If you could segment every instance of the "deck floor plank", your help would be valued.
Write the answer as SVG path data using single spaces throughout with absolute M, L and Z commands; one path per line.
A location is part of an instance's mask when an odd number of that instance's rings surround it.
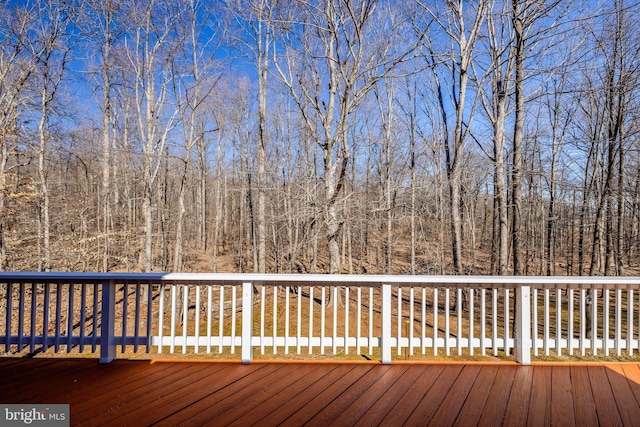
M 279 425 L 302 408 L 308 406 L 308 402 L 338 381 L 351 369 L 351 365 L 341 364 L 334 368 L 325 366 L 323 370 L 323 375 L 317 380 L 307 383 L 303 383 L 305 387 L 300 393 L 296 394 L 297 399 L 291 399 L 291 394 L 284 391 L 283 392 L 288 400 L 284 405 L 267 413 L 261 413 L 260 421 L 260 425 Z M 328 368 L 332 368 L 331 370 L 327 371 Z
M 385 425 L 389 426 L 393 425 L 400 424 L 410 416 L 413 411 L 419 404 L 427 390 L 433 388 L 433 385 L 444 370 L 445 365 L 432 365 L 427 368 L 414 384 L 402 397 L 381 422 L 381 425 Z
M 99 364 L 97 370 L 95 366 L 87 365 L 85 369 L 77 370 L 74 366 L 70 366 L 64 371 L 64 375 L 59 381 L 55 380 L 53 376 L 46 376 L 42 379 L 38 378 L 39 383 L 37 392 L 28 398 L 33 401 L 40 401 L 54 392 L 57 399 L 63 402 L 67 399 L 73 398 L 73 394 L 86 393 L 86 399 L 92 399 L 96 388 L 108 390 L 117 386 L 121 383 L 123 377 L 127 378 L 128 385 L 135 384 L 135 381 L 140 380 L 144 382 L 148 377 L 149 373 L 140 370 L 137 363 L 130 363 L 130 361 L 123 360 L 108 364 Z M 48 388 L 42 387 L 42 383 L 48 383 Z
M 634 395 L 637 403 L 640 404 L 640 364 L 623 364 L 619 366 L 623 374 L 627 379 Z M 616 365 L 612 365 L 610 366 L 616 367 Z
M 353 395 L 354 398 L 349 406 L 342 409 L 338 416 L 329 425 L 341 426 L 348 425 L 354 425 L 369 409 L 375 405 L 377 401 L 391 389 L 408 369 L 407 365 L 385 366 L 381 371 L 381 375 L 376 379 L 373 385 L 367 388 L 365 392 Z
M 315 416 L 323 411 L 325 407 L 347 390 L 360 379 L 374 369 L 374 365 L 354 365 L 347 371 L 338 380 L 324 388 L 324 390 L 317 395 L 313 397 L 301 408 L 285 420 L 281 425 L 284 426 L 298 426 L 313 419 Z
M 377 400 L 373 406 L 354 423 L 354 425 L 364 427 L 380 425 L 385 416 L 393 412 L 392 408 L 398 404 L 403 398 L 406 393 L 410 393 L 415 386 L 421 384 L 426 371 L 429 367 L 422 365 L 415 365 L 404 371 L 395 383 Z
M 614 400 L 617 406 L 619 414 L 624 425 L 633 425 L 640 422 L 640 409 L 628 380 L 624 375 L 624 370 L 623 372 L 619 365 L 612 367 L 606 367 L 605 371 L 611 385 L 611 389 L 615 397 Z
M 114 384 L 111 389 L 107 390 L 102 396 L 98 395 L 96 399 L 87 400 L 79 403 L 74 412 L 75 420 L 81 425 L 85 423 L 91 425 L 93 419 L 96 415 L 114 420 L 127 413 L 136 411 L 148 404 L 153 400 L 174 389 L 180 380 L 188 379 L 205 368 L 202 364 L 186 365 L 180 370 L 174 369 L 155 375 L 155 371 L 159 369 L 155 366 L 147 371 L 148 375 L 133 383 L 128 382 L 128 378 L 123 377 L 120 382 Z
M 450 390 L 463 369 L 463 365 L 447 365 L 444 370 L 439 376 L 431 388 L 427 390 L 422 399 L 405 423 L 405 425 L 423 426 L 429 423 L 435 414 L 445 398 L 447 390 Z
M 54 391 L 61 392 L 60 383 L 67 385 L 69 381 L 73 381 L 76 379 L 81 379 L 92 378 L 95 374 L 92 367 L 72 359 L 64 360 L 55 365 L 38 366 L 34 368 L 40 375 L 34 375 L 34 379 L 38 382 L 38 387 L 34 387 L 32 383 L 23 383 L 19 382 L 12 388 L 15 393 L 24 394 L 25 398 L 37 400 L 41 395 L 48 396 Z M 7 381 L 12 381 L 8 378 Z
M 226 426 L 230 424 L 246 413 L 257 413 L 263 410 L 271 411 L 272 410 L 266 403 L 270 397 L 291 386 L 294 381 L 307 381 L 307 374 L 314 368 L 309 365 L 297 365 L 292 366 L 288 369 L 286 375 L 283 375 L 281 369 L 277 369 L 277 366 L 269 366 L 274 372 L 273 377 L 264 377 L 261 384 L 256 384 L 256 390 L 237 394 L 228 402 L 232 405 L 225 411 L 221 412 L 215 411 L 209 412 L 209 418 L 198 420 L 198 422 L 203 421 L 202 425 L 213 425 Z
M 37 359 L 42 362 L 37 364 L 38 365 L 33 367 L 32 358 L 18 358 L 8 357 L 4 358 L 0 357 L 0 367 L 5 375 L 3 379 L 10 381 L 21 376 L 24 369 L 36 369 L 40 370 L 45 369 L 49 366 L 55 365 L 60 362 L 53 359 Z
M 457 419 L 464 404 L 474 384 L 478 377 L 481 367 L 477 365 L 465 365 L 453 385 L 449 390 L 442 403 L 438 408 L 431 422 L 434 425 L 451 425 Z
M 594 399 L 588 372 L 588 367 L 582 366 L 572 366 L 570 367 L 574 398 L 574 414 L 576 422 L 575 424 L 579 426 L 591 426 L 598 425 L 598 417 L 596 409 L 596 404 Z
M 96 359 L 49 359 L 36 358 L 22 361 L 0 359 L 0 403 L 66 403 L 71 406 L 71 425 L 235 425 L 239 426 L 304 425 L 422 425 L 560 425 L 564 426 L 617 425 L 636 425 L 640 417 L 640 363 L 535 364 L 529 367 L 512 364 L 453 363 L 407 364 L 398 363 L 390 366 L 367 363 L 256 363 L 249 365 L 232 362 L 173 361 L 159 362 L 118 360 L 106 365 L 99 364 Z
M 604 366 L 590 366 L 588 369 L 589 377 L 591 384 L 594 399 L 597 409 L 598 419 L 601 425 L 622 425 L 622 422 L 609 380 Z
M 162 419 L 161 425 L 202 425 L 202 422 L 212 416 L 223 413 L 231 409 L 237 404 L 238 398 L 251 393 L 258 393 L 268 382 L 273 380 L 278 375 L 278 371 L 284 367 L 280 365 L 262 365 L 254 367 L 254 371 L 249 368 L 250 374 L 237 379 L 227 384 L 221 388 L 209 391 L 206 396 L 195 400 L 188 407 L 181 411 L 175 412 L 168 417 Z
M 534 366 L 521 366 L 516 369 L 506 409 L 503 424 L 509 426 L 523 425 L 523 420 L 526 420 L 529 413 L 529 409 L 531 400 L 534 371 Z
M 479 421 L 481 417 L 486 403 L 495 380 L 498 369 L 498 365 L 488 365 L 482 367 L 475 382 L 471 388 L 469 395 L 464 403 L 458 416 L 455 421 L 455 425 L 461 427 L 478 425 Z
M 528 425 L 539 426 L 543 426 L 550 425 L 551 421 L 551 410 L 552 406 L 551 401 L 553 393 L 553 389 L 552 376 L 553 370 L 543 367 L 537 366 L 533 368 L 533 374 L 532 383 L 529 385 L 530 397 L 527 416 L 520 420 L 528 420 Z
M 551 425 L 568 427 L 575 426 L 573 391 L 571 379 L 570 366 L 557 366 L 552 370 L 551 401 Z
M 179 414 L 194 402 L 213 393 L 245 376 L 250 374 L 253 370 L 245 365 L 224 365 L 214 364 L 207 367 L 198 378 L 194 378 L 193 381 L 184 381 L 175 383 L 172 389 L 156 396 L 150 403 L 146 404 L 137 411 L 127 413 L 113 421 L 119 424 L 126 425 L 134 425 L 136 420 L 143 419 L 149 424 L 158 423 L 166 417 L 164 405 L 166 401 L 170 401 L 173 414 Z
M 338 365 L 332 365 L 329 368 L 313 364 L 305 367 L 304 372 L 299 372 L 295 379 L 288 375 L 284 377 L 288 382 L 285 388 L 281 388 L 278 392 L 270 394 L 260 405 L 260 410 L 250 411 L 244 413 L 228 424 L 231 426 L 245 426 L 257 424 L 266 425 L 277 425 L 278 423 L 272 417 L 269 421 L 269 416 L 274 417 L 277 413 L 280 417 L 279 421 L 287 417 L 285 416 L 288 406 L 292 403 L 291 396 L 299 396 L 306 391 L 309 387 L 323 379 L 330 377 L 335 378 L 335 372 Z
M 480 419 L 478 425 L 483 426 L 492 426 L 503 425 L 503 421 L 513 382 L 514 377 L 518 367 L 511 365 L 500 365 L 493 384 Z

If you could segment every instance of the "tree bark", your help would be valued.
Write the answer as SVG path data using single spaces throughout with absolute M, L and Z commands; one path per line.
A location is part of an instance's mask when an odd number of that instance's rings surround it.
M 524 84 L 525 72 L 524 68 L 525 44 L 524 26 L 520 0 L 513 0 L 512 4 L 513 10 L 513 23 L 515 34 L 515 113 L 513 142 L 512 197 L 512 246 L 514 270 L 514 275 L 522 275 L 524 270 L 522 228 L 522 202 L 523 180 L 522 172 L 523 164 L 524 118 L 525 110 Z

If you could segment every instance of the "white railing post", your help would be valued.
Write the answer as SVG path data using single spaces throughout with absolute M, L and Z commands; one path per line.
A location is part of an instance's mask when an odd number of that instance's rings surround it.
M 381 362 L 384 364 L 391 364 L 391 346 L 392 324 L 392 316 L 391 311 L 392 304 L 391 299 L 392 293 L 390 284 L 382 284 L 382 302 L 381 313 L 382 317 L 381 322 Z
M 244 282 L 242 285 L 242 333 L 241 356 L 241 360 L 242 364 L 250 364 L 252 360 L 253 350 L 252 342 L 253 330 L 253 284 L 250 282 Z
M 116 355 L 116 346 L 114 340 L 115 299 L 115 286 L 113 282 L 109 280 L 105 280 L 102 284 L 101 294 L 102 298 L 101 323 L 100 350 L 100 363 L 108 363 L 115 359 Z
M 531 290 L 529 285 L 519 285 L 516 289 L 516 314 L 515 347 L 515 361 L 523 365 L 531 365 L 531 307 L 530 296 Z

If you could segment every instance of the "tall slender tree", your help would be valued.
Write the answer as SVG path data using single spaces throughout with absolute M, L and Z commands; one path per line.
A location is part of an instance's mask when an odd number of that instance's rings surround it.
M 341 273 L 339 240 L 341 220 L 339 213 L 339 202 L 343 189 L 351 151 L 348 135 L 348 128 L 354 112 L 364 98 L 380 80 L 390 75 L 395 67 L 407 59 L 411 52 L 411 48 L 392 48 L 397 41 L 399 26 L 393 4 L 374 0 L 368 0 L 358 3 L 342 0 L 327 0 L 317 6 L 304 2 L 296 2 L 296 15 L 291 22 L 286 22 L 286 29 L 290 30 L 284 39 L 286 44 L 274 53 L 275 66 L 282 81 L 289 91 L 306 123 L 306 129 L 322 152 L 322 177 L 324 188 L 321 203 L 323 220 L 326 227 L 326 237 L 329 256 L 329 273 Z M 388 28 L 384 37 L 376 37 L 377 28 Z
M 35 49 L 30 53 L 37 59 L 37 89 L 39 101 L 39 119 L 37 132 L 39 144 L 37 149 L 38 157 L 39 217 L 38 225 L 39 245 L 39 271 L 51 271 L 51 232 L 50 209 L 50 195 L 48 181 L 48 162 L 50 139 L 50 122 L 54 113 L 54 106 L 69 60 L 68 55 L 73 45 L 73 41 L 68 30 L 70 11 L 66 10 L 64 6 L 50 0 L 44 0 L 38 4 L 40 19 L 35 23 L 38 27 L 36 31 L 38 39 L 28 45 Z
M 442 117 L 442 145 L 446 162 L 446 168 L 449 193 L 449 208 L 451 217 L 450 230 L 451 235 L 453 267 L 455 274 L 464 274 L 462 248 L 463 244 L 461 202 L 462 187 L 461 176 L 466 143 L 470 131 L 477 98 L 471 100 L 471 107 L 469 107 L 468 91 L 472 70 L 472 61 L 481 26 L 484 21 L 487 1 L 482 0 L 471 6 L 472 13 L 467 12 L 465 1 L 461 0 L 447 3 L 442 9 L 421 4 L 422 8 L 438 25 L 434 26 L 444 33 L 453 47 L 451 51 L 444 53 L 436 50 L 431 40 L 432 36 L 424 33 L 425 29 L 418 28 L 420 38 L 425 40 L 427 48 L 427 60 L 436 82 L 438 100 Z M 450 93 L 454 116 L 452 133 L 449 134 L 448 113 L 450 109 L 444 98 L 444 93 Z M 446 82 L 442 80 L 440 73 L 450 76 L 450 80 Z M 445 83 L 451 86 L 445 88 Z
M 179 124 L 182 131 L 183 151 L 181 169 L 178 186 L 178 202 L 173 260 L 173 271 L 182 271 L 186 206 L 187 180 L 192 171 L 193 155 L 194 149 L 199 143 L 202 147 L 205 134 L 215 130 L 215 123 L 209 123 L 206 111 L 206 101 L 212 94 L 220 74 L 214 58 L 222 41 L 222 28 L 211 27 L 219 24 L 205 2 L 190 0 L 177 11 L 176 38 L 173 42 L 176 46 L 176 53 L 170 57 L 171 65 L 173 92 L 176 101 Z
M 133 78 L 132 95 L 135 101 L 135 116 L 142 154 L 144 192 L 143 197 L 143 211 L 145 228 L 143 270 L 148 272 L 153 270 L 153 224 L 154 190 L 158 173 L 165 155 L 169 134 L 176 125 L 177 109 L 169 101 L 169 91 L 171 82 L 170 57 L 174 52 L 170 37 L 175 35 L 175 20 L 178 16 L 168 3 L 154 2 L 142 4 L 134 1 L 128 4 L 133 24 L 131 37 L 132 41 L 128 48 L 128 60 Z
M 18 170 L 22 162 L 16 159 L 14 154 L 19 144 L 19 119 L 30 98 L 28 91 L 38 63 L 37 58 L 29 49 L 32 26 L 37 19 L 39 11 L 36 4 L 29 4 L 22 7 L 4 2 L 0 6 L 0 14 L 3 18 L 0 27 L 0 179 L 0 271 L 5 270 L 8 264 L 7 242 L 5 236 L 6 225 L 8 217 L 7 212 L 7 206 L 9 195 L 18 189 L 11 189 L 8 174 Z
M 278 7 L 280 2 L 276 0 L 233 0 L 227 2 L 229 8 L 240 28 L 240 33 L 236 38 L 238 44 L 244 48 L 256 68 L 258 84 L 258 126 L 257 157 L 257 223 L 256 250 L 257 264 L 253 266 L 256 272 L 266 273 L 266 235 L 267 231 L 266 216 L 266 191 L 267 187 L 266 172 L 268 138 L 267 121 L 268 87 L 269 75 L 270 53 L 274 40 L 274 26 L 277 13 L 282 13 Z

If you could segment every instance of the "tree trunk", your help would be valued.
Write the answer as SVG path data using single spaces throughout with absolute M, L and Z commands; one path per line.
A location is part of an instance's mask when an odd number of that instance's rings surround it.
M 513 142 L 512 199 L 512 249 L 515 275 L 522 275 L 524 270 L 522 228 L 522 201 L 523 181 L 522 170 L 523 166 L 524 110 L 525 105 L 524 90 L 524 80 L 525 76 L 524 63 L 525 54 L 524 29 L 520 0 L 513 0 L 513 22 L 516 40 L 515 53 L 515 116 Z
M 152 272 L 152 239 L 153 235 L 152 194 L 152 189 L 148 181 L 146 181 L 144 189 L 143 210 L 145 229 L 143 266 L 144 272 Z
M 626 246 L 624 238 L 627 233 L 624 231 L 625 227 L 626 196 L 625 181 L 625 148 L 624 144 L 625 138 L 623 129 L 621 129 L 621 134 L 619 151 L 618 174 L 618 182 L 617 205 L 618 209 L 616 221 L 617 221 L 616 228 L 617 235 L 616 250 L 616 266 L 617 274 L 624 275 L 624 263 L 625 255 L 628 251 Z
M 51 99 L 46 87 L 42 92 L 41 109 L 41 115 L 38 130 L 40 146 L 38 152 L 38 165 L 39 193 L 40 202 L 39 209 L 40 213 L 39 218 L 39 234 L 42 239 L 42 251 L 39 255 L 39 271 L 51 271 L 51 265 L 50 226 L 49 207 L 50 203 L 47 178 L 45 160 L 47 152 L 47 139 L 45 126 L 48 116 L 48 104 Z
M 409 98 L 409 112 L 410 110 L 409 133 L 410 145 L 409 150 L 410 183 L 410 189 L 411 193 L 410 200 L 410 223 L 411 245 L 411 274 L 416 275 L 416 160 L 415 162 L 416 155 L 415 151 L 416 139 L 416 125 L 415 121 L 417 101 L 416 98 L 416 84 L 414 80 L 413 90 L 408 92 Z
M 265 169 L 266 165 L 266 155 L 267 137 L 266 133 L 267 107 L 267 90 L 268 68 L 269 60 L 268 55 L 269 43 L 270 43 L 268 31 L 264 28 L 266 24 L 261 21 L 258 24 L 258 39 L 257 54 L 258 74 L 259 96 L 259 110 L 258 114 L 259 122 L 258 126 L 259 130 L 257 161 L 257 184 L 258 188 L 257 213 L 257 246 L 258 262 L 257 271 L 260 273 L 266 273 L 266 197 L 265 193 L 266 181 Z
M 6 171 L 8 156 L 8 145 L 7 140 L 10 136 L 7 128 L 7 131 L 0 129 L 0 149 L 0 271 L 4 271 L 8 268 L 7 249 L 4 233 L 5 221 L 6 217 L 5 210 L 6 199 L 5 197 L 7 184 L 6 179 Z
M 191 153 L 191 150 L 187 148 L 186 154 L 184 160 L 182 172 L 180 179 L 178 195 L 178 202 L 176 224 L 176 230 L 174 246 L 173 267 L 173 272 L 181 272 L 182 268 L 183 250 L 183 239 L 184 217 L 186 212 L 185 203 L 185 199 L 187 175 L 189 169 Z
M 102 151 L 101 164 L 102 162 L 102 226 L 103 240 L 102 271 L 109 272 L 110 239 L 111 193 L 111 178 L 110 174 L 111 162 L 111 134 L 112 128 L 111 117 L 112 113 L 111 96 L 111 52 L 112 40 L 111 27 L 112 21 L 111 0 L 107 0 L 104 10 L 104 32 L 102 73 L 103 77 L 103 108 Z
M 509 238 L 508 221 L 507 191 L 504 179 L 504 143 L 505 137 L 504 133 L 506 104 L 506 98 L 503 93 L 503 97 L 498 99 L 498 110 L 496 113 L 496 122 L 494 128 L 494 148 L 495 168 L 494 172 L 495 204 L 497 211 L 494 215 L 497 215 L 495 240 L 497 243 L 496 274 L 503 275 L 507 273 L 509 261 L 508 258 L 508 242 Z

